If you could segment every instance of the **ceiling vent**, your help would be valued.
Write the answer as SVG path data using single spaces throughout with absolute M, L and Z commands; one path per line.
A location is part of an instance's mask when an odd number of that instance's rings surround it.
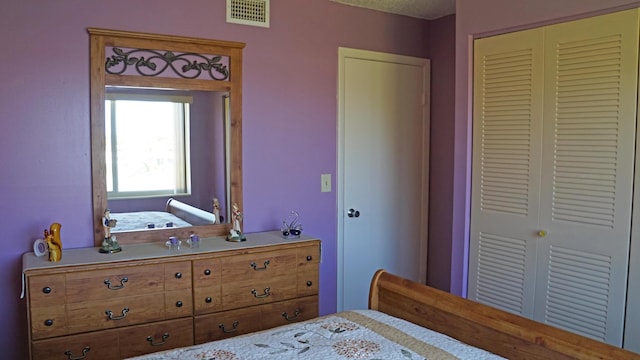
M 227 7 L 226 11 L 228 23 L 234 23 L 269 28 L 269 14 L 270 0 L 227 0 Z

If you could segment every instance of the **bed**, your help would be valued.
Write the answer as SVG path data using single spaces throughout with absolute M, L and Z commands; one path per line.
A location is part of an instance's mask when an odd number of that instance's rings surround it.
M 148 211 L 130 212 L 112 213 L 110 218 L 118 220 L 116 226 L 112 231 L 117 232 L 156 228 L 177 227 L 185 227 L 197 225 L 215 224 L 215 216 L 214 214 L 192 206 L 173 198 L 169 198 L 166 204 L 165 211 Z
M 372 279 L 369 298 L 369 309 L 343 312 L 238 337 L 155 353 L 133 358 L 138 360 L 195 359 L 443 359 L 640 359 L 640 355 L 465 299 L 391 274 L 383 270 L 378 270 Z

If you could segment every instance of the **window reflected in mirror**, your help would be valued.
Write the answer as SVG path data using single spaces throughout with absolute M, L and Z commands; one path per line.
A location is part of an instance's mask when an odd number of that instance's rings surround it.
M 145 197 L 189 195 L 191 184 L 190 180 L 189 127 L 189 105 L 192 101 L 191 97 L 184 96 L 146 95 L 148 96 L 112 93 L 107 95 L 105 107 L 106 165 L 106 179 L 108 199 L 125 199 Z

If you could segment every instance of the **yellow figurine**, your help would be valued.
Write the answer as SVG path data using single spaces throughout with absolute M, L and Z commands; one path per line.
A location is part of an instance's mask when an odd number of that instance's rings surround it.
M 44 239 L 48 246 L 49 252 L 49 261 L 56 262 L 61 260 L 62 254 L 62 243 L 60 233 L 61 224 L 57 223 L 53 223 L 50 228 L 48 232 L 46 228 L 44 231 Z

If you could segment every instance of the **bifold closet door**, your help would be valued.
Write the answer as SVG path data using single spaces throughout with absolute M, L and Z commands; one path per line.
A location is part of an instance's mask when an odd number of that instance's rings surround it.
M 536 249 L 537 245 L 540 181 L 543 85 L 543 29 L 535 29 L 476 40 L 474 44 L 474 103 L 471 230 L 470 235 L 469 298 L 508 311 L 529 317 L 533 316 Z
M 620 346 L 622 341 L 629 255 L 634 168 L 638 66 L 638 9 L 545 27 L 545 85 L 540 210 L 540 229 L 547 234 L 539 242 L 534 319 Z
M 474 44 L 474 115 L 469 283 L 469 298 L 615 345 L 622 343 L 627 285 L 633 188 L 638 74 L 638 9 L 616 13 L 476 40 Z

